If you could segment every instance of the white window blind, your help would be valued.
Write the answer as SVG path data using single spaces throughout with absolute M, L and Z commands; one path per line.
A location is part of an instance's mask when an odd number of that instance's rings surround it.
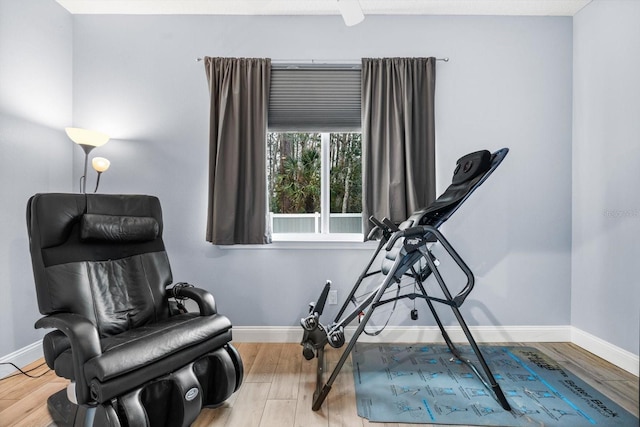
M 272 68 L 268 118 L 268 127 L 271 132 L 300 131 L 320 132 L 325 131 L 359 131 L 361 127 L 361 66 L 350 65 L 308 66 L 284 66 Z

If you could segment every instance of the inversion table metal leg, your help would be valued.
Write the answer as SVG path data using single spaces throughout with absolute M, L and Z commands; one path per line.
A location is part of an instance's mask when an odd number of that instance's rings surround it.
M 490 384 L 490 387 L 501 406 L 507 411 L 511 411 L 511 407 L 506 398 L 500 386 L 496 381 L 487 363 L 469 329 L 458 308 L 454 306 L 451 306 L 453 311 L 464 332 L 466 337 L 478 359 L 481 366 Z
M 461 299 L 459 294 L 456 298 L 452 297 L 445 283 L 428 251 L 421 251 L 445 296 L 446 300 L 435 299 L 428 296 L 420 280 L 418 282 L 421 291 L 439 327 L 447 345 L 455 357 L 468 365 L 485 385 L 491 390 L 502 407 L 510 412 L 511 408 L 507 401 L 502 390 L 493 375 L 458 308 L 466 296 L 473 287 L 473 275 L 464 262 L 441 234 L 434 229 L 433 232 L 456 262 L 463 270 L 470 280 Z M 319 351 L 318 358 L 318 366 L 316 390 L 312 407 L 314 411 L 319 410 L 331 389 L 332 385 L 365 328 L 373 312 L 380 302 L 386 290 L 395 279 L 394 274 L 388 274 L 383 283 L 378 289 L 373 298 L 369 297 L 367 303 L 371 304 L 339 360 L 327 382 L 321 387 L 324 364 L 324 354 Z M 464 333 L 478 359 L 490 385 L 484 379 L 470 361 L 464 359 L 451 340 L 442 323 L 433 305 L 432 300 L 450 305 Z M 396 272 L 400 263 L 399 257 L 390 271 Z M 366 273 L 371 264 L 371 262 L 354 288 L 353 293 Z M 347 324 L 354 316 L 348 316 Z
M 463 358 L 448 336 L 431 301 L 427 298 L 427 302 L 448 346 L 456 358 L 467 364 L 491 390 L 500 404 L 505 410 L 510 411 L 511 407 L 506 398 L 501 388 L 495 379 L 488 365 L 458 308 L 443 279 L 430 256 L 424 256 L 441 289 L 447 300 L 451 302 L 449 305 L 453 311 L 455 316 L 459 323 L 487 378 L 489 384 L 486 383 L 473 364 Z M 470 272 L 467 267 L 446 241 L 443 245 L 451 255 L 455 254 L 454 259 L 457 258 L 456 262 Z M 423 286 L 420 283 L 421 290 L 426 293 Z M 445 239 L 443 236 L 441 242 Z
M 462 355 L 453 342 L 441 321 L 439 316 L 432 302 L 427 295 L 425 290 L 422 284 L 420 282 L 420 287 L 422 291 L 425 296 L 425 300 L 439 328 L 447 346 L 455 357 L 460 360 L 463 360 Z
M 318 371 L 318 382 L 316 386 L 316 394 L 312 406 L 312 410 L 315 411 L 319 410 L 331 389 L 332 385 L 336 379 L 340 371 L 354 347 L 359 337 L 363 332 L 367 323 L 371 316 L 377 304 L 381 299 L 386 289 L 393 281 L 393 277 L 389 275 L 378 289 L 369 309 L 366 312 L 354 334 L 341 356 L 325 385 L 320 389 L 321 379 L 320 371 Z M 318 369 L 320 369 L 320 362 L 318 365 Z
M 324 351 L 324 347 L 320 347 L 317 351 L 317 368 L 316 385 L 316 389 L 314 393 L 313 399 L 314 403 L 319 395 L 320 395 L 323 381 L 323 376 L 326 365 L 325 364 Z

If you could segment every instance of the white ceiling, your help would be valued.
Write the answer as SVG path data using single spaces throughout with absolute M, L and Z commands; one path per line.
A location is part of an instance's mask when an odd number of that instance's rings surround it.
M 73 14 L 193 14 L 216 15 L 334 15 L 339 14 L 336 0 L 55 0 Z M 397 15 L 515 15 L 538 16 L 573 16 L 592 0 L 359 0 L 364 14 Z

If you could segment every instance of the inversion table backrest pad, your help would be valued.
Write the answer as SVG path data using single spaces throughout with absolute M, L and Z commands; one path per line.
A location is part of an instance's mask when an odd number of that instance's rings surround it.
M 465 155 L 457 161 L 452 180 L 452 184 L 431 204 L 427 207 L 417 211 L 401 224 L 398 228 L 405 229 L 413 226 L 424 225 L 429 225 L 437 228 L 445 222 L 488 177 L 499 165 L 508 153 L 509 148 L 503 148 L 491 154 L 486 150 L 479 151 Z
M 499 165 L 508 153 L 509 148 L 503 148 L 491 154 L 486 150 L 474 152 L 461 157 L 456 163 L 451 185 L 431 205 L 416 212 L 398 226 L 401 231 L 411 227 L 427 225 L 439 228 L 467 199 L 489 176 Z M 382 261 L 381 271 L 386 274 L 390 271 L 395 260 L 403 246 L 403 239 L 398 239 L 393 248 L 387 251 Z M 407 266 L 413 265 L 413 260 L 407 260 Z

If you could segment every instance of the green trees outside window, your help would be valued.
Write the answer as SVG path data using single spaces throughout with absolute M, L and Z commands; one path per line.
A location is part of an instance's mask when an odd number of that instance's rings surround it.
M 357 215 L 362 212 L 362 173 L 361 158 L 362 154 L 360 133 L 268 133 L 267 140 L 269 203 L 271 212 L 283 218 L 285 214 L 317 214 L 330 216 L 329 226 L 330 232 L 360 232 L 361 218 Z M 323 180 L 328 187 L 328 212 L 322 212 Z M 273 232 L 299 232 L 300 230 L 283 228 Z M 323 149 L 325 153 L 325 164 L 323 164 Z M 323 168 L 328 179 L 323 178 Z M 351 218 L 341 220 L 337 218 Z M 318 232 L 318 226 L 314 231 Z

